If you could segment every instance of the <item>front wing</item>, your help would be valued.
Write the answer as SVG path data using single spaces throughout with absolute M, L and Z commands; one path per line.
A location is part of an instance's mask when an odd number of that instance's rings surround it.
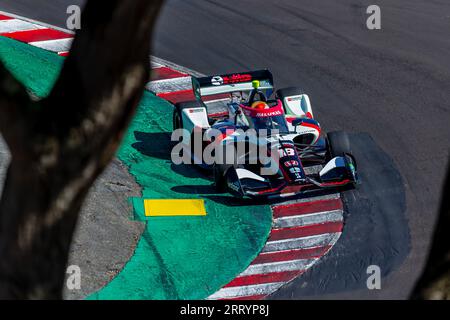
M 315 193 L 321 190 L 340 189 L 350 186 L 354 186 L 358 181 L 355 169 L 340 177 L 331 181 L 319 181 L 318 177 L 308 176 L 302 183 L 290 184 L 285 179 L 279 179 L 273 182 L 269 182 L 262 177 L 248 170 L 241 168 L 237 169 L 233 167 L 226 172 L 227 184 L 230 193 L 235 196 L 241 198 L 247 197 L 252 198 L 264 198 L 269 199 L 286 198 Z M 345 166 L 349 165 L 346 161 L 351 161 L 352 167 L 357 168 L 353 158 L 339 157 L 345 160 Z M 328 164 L 318 175 L 329 175 L 330 169 Z M 329 163 L 335 163 L 339 162 L 334 159 Z M 334 169 L 343 169 L 337 167 Z

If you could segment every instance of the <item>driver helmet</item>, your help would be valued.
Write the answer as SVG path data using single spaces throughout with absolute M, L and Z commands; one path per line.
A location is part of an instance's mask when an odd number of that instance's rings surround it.
M 254 102 L 251 106 L 251 108 L 258 109 L 269 109 L 269 105 L 265 102 L 261 101 L 258 101 Z

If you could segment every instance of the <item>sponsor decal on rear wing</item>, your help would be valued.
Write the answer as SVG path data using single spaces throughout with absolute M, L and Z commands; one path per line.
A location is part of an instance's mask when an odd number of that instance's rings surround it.
M 207 96 L 242 91 L 249 91 L 253 90 L 252 82 L 256 80 L 260 81 L 260 90 L 273 90 L 273 76 L 269 70 L 257 70 L 259 71 L 254 71 L 230 74 L 202 77 L 198 78 L 196 77 L 192 77 L 192 82 L 194 91 L 196 98 L 200 100 L 202 96 Z

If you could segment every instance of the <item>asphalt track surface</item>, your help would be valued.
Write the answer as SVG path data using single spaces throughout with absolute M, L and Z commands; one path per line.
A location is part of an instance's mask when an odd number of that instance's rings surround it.
M 448 146 L 450 142 L 450 58 L 450 3 L 444 0 L 424 1 L 417 0 L 377 1 L 382 11 L 382 30 L 371 31 L 366 28 L 366 9 L 373 1 L 345 0 L 337 2 L 332 0 L 298 0 L 258 1 L 254 0 L 196 1 L 168 0 L 155 34 L 155 55 L 206 74 L 213 74 L 268 67 L 274 74 L 277 87 L 299 85 L 310 95 L 316 116 L 327 131 L 342 130 L 352 132 L 352 145 L 359 160 L 363 186 L 345 194 L 348 215 L 342 240 L 324 261 L 301 278 L 276 294 L 273 298 L 359 298 L 381 299 L 406 298 L 422 268 L 438 209 L 442 184 L 448 160 Z M 74 0 L 1 0 L 0 9 L 61 26 L 65 23 L 67 6 L 83 2 Z M 384 276 L 381 290 L 367 291 L 362 273 L 369 263 L 380 264 Z

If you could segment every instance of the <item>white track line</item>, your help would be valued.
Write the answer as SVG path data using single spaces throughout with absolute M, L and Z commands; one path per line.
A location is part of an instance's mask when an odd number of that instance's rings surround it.
M 1 34 L 5 33 L 9 33 L 21 31 L 36 30 L 45 28 L 28 22 L 16 19 L 11 19 L 13 20 L 1 20 L 0 23 L 0 32 Z
M 73 41 L 73 38 L 64 38 L 66 39 L 50 40 L 44 41 L 30 42 L 29 44 L 33 46 L 37 47 L 50 51 L 58 53 L 58 52 L 62 52 L 69 51 Z
M 276 282 L 278 283 L 273 283 L 254 285 L 235 287 L 224 288 L 209 297 L 208 300 L 214 300 L 231 298 L 251 296 L 268 294 L 272 293 L 285 284 L 281 282 Z
M 152 56 L 152 61 L 168 67 L 172 69 L 183 73 L 192 75 L 193 76 L 199 77 L 206 76 L 203 74 L 193 70 L 179 65 L 170 61 L 160 58 Z
M 275 205 L 276 206 L 285 206 L 294 204 L 305 203 L 313 202 L 318 201 L 327 200 L 331 200 L 340 199 L 341 197 L 339 193 L 335 193 L 337 194 L 332 194 L 320 196 L 304 198 L 301 198 L 283 202 Z
M 288 239 L 275 241 L 271 241 L 267 243 L 262 252 L 265 253 L 282 251 L 300 249 L 306 249 L 316 247 L 321 247 L 326 246 L 336 241 L 340 237 L 341 233 L 327 233 L 313 236 L 298 238 Z
M 154 69 L 165 67 L 166 66 L 153 61 L 151 61 L 151 68 Z
M 188 77 L 183 77 L 171 79 L 154 81 L 151 82 L 145 87 L 150 91 L 156 94 L 173 92 L 180 91 L 188 90 L 192 89 L 192 80 L 190 76 Z
M 274 224 L 273 228 L 276 229 L 295 227 L 306 226 L 311 225 L 322 224 L 328 222 L 332 222 L 343 221 L 343 210 L 334 210 L 332 211 L 327 211 L 315 213 L 299 215 L 297 216 L 290 216 L 278 218 L 274 220 Z
M 252 275 L 259 275 L 276 272 L 297 271 L 305 270 L 306 269 L 315 262 L 316 259 L 299 259 L 295 260 L 276 262 L 260 264 L 250 265 L 250 267 L 238 276 L 240 277 Z

